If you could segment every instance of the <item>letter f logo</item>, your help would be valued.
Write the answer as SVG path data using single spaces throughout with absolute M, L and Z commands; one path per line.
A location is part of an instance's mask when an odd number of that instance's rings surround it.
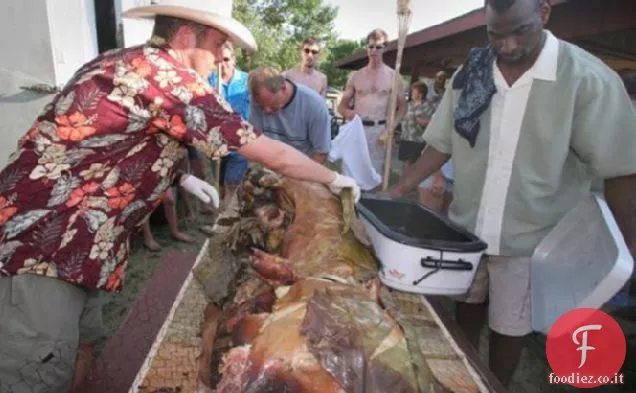
M 602 325 L 585 325 L 587 326 L 582 326 L 576 330 L 574 332 L 572 336 L 574 343 L 581 346 L 577 348 L 577 351 L 581 351 L 581 362 L 578 368 L 581 368 L 585 364 L 586 360 L 586 354 L 588 350 L 595 350 L 596 348 L 587 345 L 588 331 L 591 330 L 600 330 L 602 327 Z M 578 342 L 577 335 L 582 331 L 582 343 Z

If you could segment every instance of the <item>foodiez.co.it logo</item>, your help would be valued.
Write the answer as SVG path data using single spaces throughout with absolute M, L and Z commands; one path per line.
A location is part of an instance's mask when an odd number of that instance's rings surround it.
M 592 388 L 608 384 L 623 383 L 622 376 L 618 374 L 624 362 L 626 351 L 626 345 L 624 333 L 616 321 L 606 313 L 595 309 L 577 309 L 567 313 L 557 320 L 549 332 L 546 347 L 546 355 L 553 372 L 549 376 L 549 383 L 563 383 L 580 388 Z
M 582 342 L 581 346 L 577 348 L 577 351 L 581 351 L 581 362 L 579 368 L 583 367 L 586 361 L 586 355 L 588 350 L 595 350 L 595 348 L 587 345 L 588 341 L 588 330 L 600 330 L 602 327 L 602 325 L 589 325 L 583 326 L 574 331 L 572 338 L 576 344 L 580 344 L 577 338 L 578 333 L 582 332 Z

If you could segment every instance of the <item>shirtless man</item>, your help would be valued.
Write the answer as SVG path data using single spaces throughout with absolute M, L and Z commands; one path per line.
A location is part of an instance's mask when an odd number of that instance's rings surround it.
M 383 58 L 388 39 L 387 33 L 380 29 L 374 29 L 367 37 L 368 64 L 361 69 L 352 73 L 344 90 L 338 110 L 343 117 L 348 121 L 359 115 L 363 121 L 369 152 L 373 166 L 379 174 L 383 174 L 386 148 L 377 138 L 385 131 L 395 133 L 395 126 L 400 124 L 406 112 L 406 102 L 402 80 L 399 77 L 398 95 L 394 125 L 392 130 L 386 130 L 388 114 L 389 99 L 395 76 L 395 70 L 384 63 Z M 353 108 L 351 104 L 352 98 L 354 103 Z
M 315 69 L 320 55 L 320 47 L 317 40 L 311 38 L 304 40 L 301 46 L 301 63 L 299 67 L 292 68 L 285 73 L 286 77 L 296 84 L 301 84 L 309 87 L 318 93 L 324 98 L 326 98 L 328 85 L 327 76 L 321 72 Z

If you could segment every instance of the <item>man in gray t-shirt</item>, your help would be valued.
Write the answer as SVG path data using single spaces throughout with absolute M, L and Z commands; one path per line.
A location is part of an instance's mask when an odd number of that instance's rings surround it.
M 319 163 L 325 164 L 331 146 L 331 130 L 330 119 L 326 103 L 322 97 L 310 88 L 302 85 L 297 85 L 284 77 L 279 71 L 269 67 L 262 67 L 251 72 L 249 78 L 249 87 L 252 98 L 250 123 L 269 137 L 286 143 L 294 147 Z

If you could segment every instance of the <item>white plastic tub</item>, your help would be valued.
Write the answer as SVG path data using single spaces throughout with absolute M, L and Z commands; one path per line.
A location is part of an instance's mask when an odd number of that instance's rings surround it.
M 532 319 L 533 330 L 547 335 L 553 324 L 564 314 L 576 308 L 600 308 L 622 289 L 631 276 L 634 262 L 613 216 L 605 200 L 599 196 L 593 195 L 580 203 L 565 216 L 561 220 L 538 245 L 532 257 L 531 267 Z
M 473 234 L 415 202 L 403 200 L 393 200 L 377 197 L 362 197 L 357 206 L 357 210 L 372 243 L 377 257 L 381 265 L 379 277 L 385 285 L 401 291 L 431 295 L 459 295 L 465 293 L 471 284 L 487 245 Z

